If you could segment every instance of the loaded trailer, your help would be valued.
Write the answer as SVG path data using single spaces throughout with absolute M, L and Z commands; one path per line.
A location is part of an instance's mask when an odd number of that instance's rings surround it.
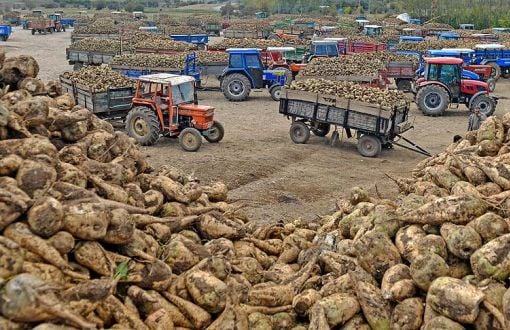
M 67 48 L 66 51 L 66 58 L 71 66 L 73 64 L 73 70 L 77 71 L 83 67 L 83 66 L 108 64 L 112 62 L 113 58 L 117 55 L 120 55 L 120 52 L 97 52 L 89 51 L 75 50 Z
M 429 152 L 401 135 L 413 127 L 412 123 L 409 119 L 410 106 L 405 106 L 388 108 L 381 106 L 358 101 L 350 100 L 336 96 L 295 90 L 283 89 L 280 98 L 279 112 L 291 120 L 290 135 L 291 139 L 294 143 L 301 144 L 307 143 L 312 132 L 315 136 L 325 137 L 329 132 L 332 125 L 335 129 L 332 136 L 332 143 L 340 137 L 336 130 L 339 126 L 345 129 L 348 139 L 354 136 L 358 139 L 357 148 L 359 153 L 366 157 L 375 157 L 379 155 L 383 147 L 388 148 L 397 145 L 424 155 L 430 156 Z
M 131 108 L 132 103 L 132 99 L 135 93 L 134 87 L 132 86 L 109 88 L 105 91 L 100 92 L 96 92 L 85 86 L 76 83 L 69 79 L 68 79 L 61 75 L 60 80 L 64 92 L 70 94 L 74 99 L 77 105 L 81 105 L 99 117 L 106 119 L 124 119 Z

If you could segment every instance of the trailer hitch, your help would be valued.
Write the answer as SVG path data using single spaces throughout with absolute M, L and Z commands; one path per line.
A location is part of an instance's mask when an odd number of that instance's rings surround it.
M 399 134 L 395 135 L 403 140 L 408 144 L 410 145 L 410 146 L 394 141 L 391 143 L 404 148 L 413 151 L 426 156 L 431 157 L 432 155 L 431 153 L 418 145 L 410 140 Z

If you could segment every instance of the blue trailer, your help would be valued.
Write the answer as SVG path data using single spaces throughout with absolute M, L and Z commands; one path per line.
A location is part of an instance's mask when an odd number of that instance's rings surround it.
M 158 73 L 169 73 L 174 74 L 185 75 L 193 77 L 197 82 L 197 86 L 200 86 L 201 76 L 200 71 L 197 65 L 196 60 L 196 53 L 186 54 L 186 60 L 184 68 L 168 68 L 146 67 L 136 67 L 117 65 L 111 65 L 112 69 L 119 72 L 128 77 L 133 78 L 137 78 L 143 75 L 153 74 Z
M 9 25 L 0 25 L 0 40 L 5 41 L 8 39 L 12 32 L 12 27 Z
M 74 27 L 74 22 L 75 24 L 76 19 L 72 18 L 63 18 L 61 19 L 61 23 L 64 27 L 68 28 L 69 27 Z
M 401 36 L 400 35 L 399 40 L 400 43 L 405 42 L 420 42 L 424 41 L 424 38 L 419 36 Z
M 475 46 L 474 63 L 488 65 L 492 66 L 493 70 L 493 78 L 497 79 L 502 76 L 505 78 L 510 78 L 510 49 L 507 49 L 504 45 L 498 44 L 481 44 Z
M 194 44 L 198 46 L 205 46 L 208 42 L 210 37 L 206 34 L 191 34 L 187 35 L 183 34 L 173 34 L 169 36 L 172 40 L 177 41 L 185 42 Z
M 438 39 L 443 40 L 458 40 L 462 37 L 457 33 L 453 32 L 443 32 L 438 35 Z

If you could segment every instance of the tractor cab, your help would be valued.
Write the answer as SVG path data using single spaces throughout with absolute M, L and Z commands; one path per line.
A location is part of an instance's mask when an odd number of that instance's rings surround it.
M 219 142 L 223 137 L 223 128 L 220 123 L 214 121 L 214 107 L 198 105 L 194 77 L 163 73 L 158 74 L 144 75 L 137 78 L 136 91 L 132 101 L 132 107 L 126 118 L 126 132 L 142 145 L 152 145 L 157 141 L 160 135 L 179 137 L 179 142 L 182 148 L 187 151 L 196 151 L 200 148 L 202 141 L 202 136 L 211 143 Z
M 493 33 L 510 33 L 510 28 L 506 28 L 496 27 L 497 28 L 492 28 Z
M 465 30 L 474 30 L 475 28 L 474 24 L 460 24 L 459 27 L 460 29 Z
M 382 26 L 378 25 L 364 25 L 363 30 L 363 35 L 370 36 L 378 36 L 383 34 L 383 30 Z
M 460 58 L 467 64 L 472 62 L 474 55 L 474 50 L 466 48 L 444 48 L 440 50 L 428 50 L 426 56 L 429 57 L 453 57 Z
M 307 58 L 307 62 L 310 62 L 313 58 L 318 57 L 339 57 L 339 42 L 335 40 L 314 40 L 311 44 L 310 49 L 310 53 Z
M 58 13 L 56 13 L 48 15 L 48 18 L 55 22 L 61 22 L 62 18 L 62 15 Z
M 464 104 L 471 110 L 478 108 L 489 117 L 495 110 L 497 100 L 489 96 L 489 88 L 486 82 L 462 79 L 462 66 L 464 62 L 461 58 L 445 57 L 424 57 L 425 63 L 424 76 L 416 81 L 416 102 L 418 106 L 425 114 L 433 116 L 442 115 L 451 103 Z
M 357 18 L 356 21 L 356 23 L 359 28 L 363 28 L 365 25 L 369 24 L 369 20 L 368 20 L 365 18 Z
M 229 55 L 228 67 L 225 69 L 220 77 L 220 83 L 222 92 L 227 99 L 233 101 L 243 101 L 247 99 L 252 89 L 258 89 L 267 88 L 275 101 L 279 101 L 281 91 L 281 87 L 292 80 L 292 74 L 287 68 L 264 69 L 264 65 L 262 59 L 261 50 L 256 48 L 231 48 L 226 50 Z

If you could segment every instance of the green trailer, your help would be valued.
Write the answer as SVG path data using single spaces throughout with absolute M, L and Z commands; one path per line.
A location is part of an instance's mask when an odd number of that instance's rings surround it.
M 295 47 L 295 50 L 291 51 L 285 51 L 283 55 L 287 61 L 288 62 L 299 63 L 303 62 L 304 56 L 308 50 L 306 47 Z

